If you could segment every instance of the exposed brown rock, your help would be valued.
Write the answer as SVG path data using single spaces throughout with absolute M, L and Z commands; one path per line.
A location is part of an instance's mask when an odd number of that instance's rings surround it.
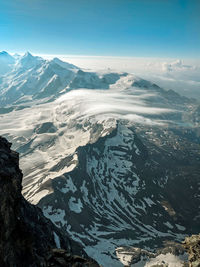
M 183 245 L 189 255 L 189 267 L 200 267 L 200 234 L 198 235 L 193 235 L 189 237 L 186 237 L 183 243 Z

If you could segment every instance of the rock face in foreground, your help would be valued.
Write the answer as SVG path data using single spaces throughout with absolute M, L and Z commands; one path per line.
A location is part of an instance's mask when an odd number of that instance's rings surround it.
M 192 267 L 200 267 L 200 234 L 198 235 L 193 235 L 190 237 L 186 237 L 183 243 L 184 248 L 186 249 L 188 254 L 189 254 L 189 266 Z
M 61 229 L 57 229 L 49 220 L 44 217 L 40 209 L 28 203 L 21 194 L 22 173 L 19 167 L 19 161 L 18 154 L 10 149 L 11 145 L 6 139 L 0 137 L 0 266 L 9 267 L 30 267 L 63 266 L 88 266 L 92 267 L 99 266 L 85 254 L 81 247 L 73 241 L 71 241 Z M 74 254 L 78 254 L 80 256 L 75 256 Z

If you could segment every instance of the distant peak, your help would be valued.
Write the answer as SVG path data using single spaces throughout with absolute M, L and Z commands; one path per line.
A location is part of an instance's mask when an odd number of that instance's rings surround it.
M 1 51 L 3 52 L 0 52 L 0 56 L 1 62 L 3 62 L 9 64 L 13 64 L 15 61 L 14 57 L 10 55 L 10 54 L 5 51 Z
M 5 51 L 1 51 L 3 52 L 0 52 L 0 54 L 9 54 Z
M 5 56 L 10 56 L 6 51 L 2 51 L 1 53 L 0 51 L 0 55 Z
M 54 57 L 53 60 L 53 61 L 57 61 L 61 62 L 61 61 L 58 57 Z
M 17 53 L 16 53 L 12 56 L 16 57 L 20 57 L 21 56 Z
M 70 63 L 63 61 L 56 57 L 55 56 L 52 60 L 52 62 L 53 62 L 59 65 L 64 68 L 71 69 L 80 69 L 78 67 Z
M 33 57 L 33 55 L 29 52 L 27 51 L 24 55 L 24 57 Z

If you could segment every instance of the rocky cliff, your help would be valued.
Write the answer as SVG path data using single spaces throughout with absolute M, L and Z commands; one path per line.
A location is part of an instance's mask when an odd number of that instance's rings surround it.
M 189 255 L 189 267 L 200 267 L 200 234 L 198 235 L 193 235 L 189 237 L 186 237 L 183 243 L 183 245 Z
M 21 194 L 22 186 L 21 184 L 23 175 L 19 167 L 19 159 L 18 154 L 10 149 L 11 145 L 6 139 L 0 137 L 0 221 L 0 266 L 5 267 L 30 267 L 63 266 L 99 266 L 93 260 L 89 258 L 79 245 L 69 239 L 66 234 L 56 227 L 47 219 L 43 215 L 39 208 L 28 203 Z

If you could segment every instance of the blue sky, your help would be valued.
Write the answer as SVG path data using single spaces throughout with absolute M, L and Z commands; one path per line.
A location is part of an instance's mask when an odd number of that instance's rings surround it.
M 20 52 L 29 51 L 34 53 L 49 54 L 99 55 L 110 56 L 165 57 L 200 58 L 200 0 L 0 0 L 0 50 L 5 50 L 13 52 Z

